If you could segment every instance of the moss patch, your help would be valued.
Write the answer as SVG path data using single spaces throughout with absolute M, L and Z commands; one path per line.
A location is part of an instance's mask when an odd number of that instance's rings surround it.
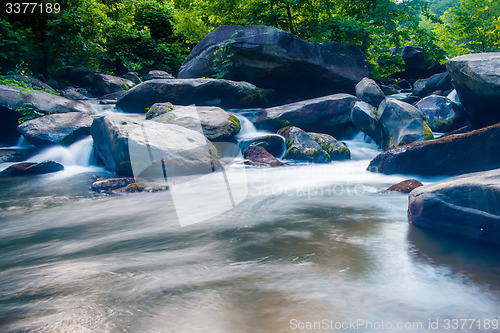
M 429 123 L 426 121 L 425 120 L 423 124 L 424 140 L 433 140 L 434 138 L 433 133 L 429 126 Z

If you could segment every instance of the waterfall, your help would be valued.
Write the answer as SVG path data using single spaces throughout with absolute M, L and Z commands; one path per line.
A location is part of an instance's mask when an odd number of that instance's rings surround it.
M 88 136 L 66 147 L 58 145 L 51 147 L 45 149 L 38 154 L 29 159 L 29 161 L 40 162 L 50 160 L 58 162 L 62 164 L 66 167 L 78 166 L 79 167 L 87 167 L 91 166 L 91 160 L 93 152 L 93 140 L 91 136 Z
M 246 117 L 238 113 L 230 113 L 235 116 L 240 122 L 241 129 L 237 136 L 236 136 L 238 140 L 239 141 L 243 139 L 249 139 L 261 136 L 272 134 L 274 134 L 270 132 L 261 130 L 257 130 L 257 129 L 253 123 Z

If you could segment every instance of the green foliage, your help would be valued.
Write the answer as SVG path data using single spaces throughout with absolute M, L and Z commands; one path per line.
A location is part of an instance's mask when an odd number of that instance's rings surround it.
M 229 73 L 230 69 L 233 65 L 232 60 L 234 53 L 231 47 L 232 44 L 236 42 L 234 38 L 238 36 L 243 30 L 237 30 L 231 37 L 231 38 L 223 42 L 220 46 L 214 53 L 215 58 L 213 70 L 216 73 L 212 76 L 217 79 L 221 79 L 225 77 Z
M 28 89 L 29 90 L 23 90 L 19 93 L 26 96 L 29 92 L 30 93 L 29 89 L 36 90 L 56 95 L 60 95 L 59 93 L 46 89 L 34 86 L 25 82 L 6 78 L 5 76 L 0 76 L 0 84 L 3 85 L 11 86 L 24 89 Z
M 17 110 L 16 108 L 16 112 L 19 112 L 21 115 L 18 120 L 18 123 L 21 124 L 26 121 L 47 115 L 45 113 L 38 111 L 37 111 L 32 103 L 23 103 Z
M 9 22 L 0 16 L 0 72 L 6 72 L 15 69 L 19 69 L 19 66 L 23 66 L 24 61 L 22 59 L 27 55 L 27 47 L 24 38 L 21 33 L 15 30 Z

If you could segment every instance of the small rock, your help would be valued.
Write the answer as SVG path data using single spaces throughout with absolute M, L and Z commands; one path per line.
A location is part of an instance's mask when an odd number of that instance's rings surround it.
M 251 146 L 244 151 L 244 157 L 250 161 L 254 165 L 274 167 L 283 165 L 283 163 L 278 160 L 265 149 L 265 148 L 257 146 Z
M 405 193 L 409 193 L 414 189 L 423 185 L 421 182 L 415 179 L 408 179 L 394 185 L 390 186 L 387 190 L 387 191 L 391 191 Z
M 161 70 L 152 70 L 148 72 L 147 76 L 147 80 L 162 79 L 175 79 L 175 77 L 169 73 L 166 72 Z
M 123 188 L 132 183 L 135 181 L 134 178 L 130 177 L 122 177 L 120 178 L 109 178 L 96 181 L 92 184 L 91 189 L 96 192 L 111 192 L 111 191 Z
M 51 173 L 61 171 L 64 169 L 64 166 L 54 161 L 45 161 L 40 163 L 32 162 L 25 162 L 14 164 L 10 166 L 4 170 L 0 172 L 0 177 L 4 177 L 21 176 L 42 174 Z
M 300 161 L 304 161 L 318 163 L 327 163 L 332 159 L 311 136 L 298 127 L 286 127 L 279 130 L 278 134 L 283 136 L 286 139 L 287 149 L 283 158 Z

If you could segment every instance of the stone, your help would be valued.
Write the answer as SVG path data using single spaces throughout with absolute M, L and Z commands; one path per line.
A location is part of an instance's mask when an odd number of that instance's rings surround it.
M 174 79 L 176 78 L 172 75 L 164 71 L 160 70 L 152 70 L 148 72 L 147 76 L 147 80 L 162 79 Z
M 218 107 L 239 108 L 262 107 L 267 105 L 272 97 L 272 91 L 260 89 L 250 83 L 225 80 L 209 79 L 156 79 L 143 82 L 126 92 L 117 102 L 117 107 L 125 112 L 136 113 L 146 113 L 149 108 L 154 104 L 159 103 L 169 102 L 175 105 L 220 106 Z
M 308 134 L 312 137 L 329 156 L 331 160 L 350 160 L 350 151 L 347 146 L 330 135 L 326 134 L 316 133 L 310 132 L 306 134 Z
M 422 112 L 411 105 L 393 98 L 386 98 L 381 104 L 379 110 L 380 114 L 378 118 L 382 127 L 383 132 L 382 141 L 382 145 L 384 149 L 389 149 L 410 143 L 423 140 L 425 135 L 424 132 L 424 118 Z
M 343 137 L 347 131 L 355 132 L 354 126 L 351 120 L 351 104 L 359 99 L 349 94 L 335 94 L 317 98 L 265 109 L 256 112 L 254 121 L 255 127 L 275 131 L 285 126 L 293 126 L 298 127 L 306 131 L 310 131 L 330 134 L 336 137 Z
M 119 77 L 111 75 L 99 73 L 93 73 L 83 77 L 79 80 L 79 84 L 92 90 L 96 96 L 101 96 L 121 91 L 130 89 L 135 85 L 132 81 Z
M 386 96 L 389 98 L 393 98 L 409 104 L 414 104 L 421 100 L 421 98 L 417 96 L 414 96 L 410 93 L 409 92 L 405 93 L 402 92 L 397 94 Z
M 371 105 L 365 102 L 357 101 L 352 106 L 351 116 L 351 120 L 357 129 L 361 131 L 370 137 L 377 145 L 381 146 L 382 142 L 382 127 L 378 119 L 377 110 Z
M 305 41 L 292 34 L 273 27 L 263 26 L 220 26 L 212 31 L 193 49 L 180 69 L 178 77 L 183 78 L 216 77 L 221 76 L 226 79 L 249 82 L 263 88 L 267 88 L 275 90 L 280 101 L 314 98 L 338 92 L 354 93 L 354 87 L 362 78 L 368 76 L 367 60 L 362 51 L 356 46 L 349 44 L 330 42 L 326 42 L 318 44 Z M 228 60 L 224 66 L 224 60 Z
M 20 148 L 16 147 L 10 148 L 11 147 L 6 148 L 0 147 L 0 163 L 11 162 L 18 162 L 26 160 L 29 157 L 35 152 L 35 148 L 24 147 Z
M 470 54 L 457 57 L 447 61 L 446 66 L 451 75 L 453 84 L 465 109 L 464 115 L 475 128 L 480 128 L 500 122 L 500 52 L 495 53 L 490 53 Z
M 397 192 L 404 193 L 409 193 L 416 188 L 417 188 L 424 185 L 419 181 L 415 179 L 409 179 L 393 185 L 388 188 L 387 191 Z
M 55 90 L 49 85 L 36 78 L 30 76 L 19 74 L 16 74 L 12 75 L 6 75 L 5 78 L 8 79 L 22 82 L 26 83 L 31 86 L 34 87 L 47 90 L 52 92 L 55 93 Z
M 417 227 L 428 229 L 460 239 L 466 239 L 490 245 L 500 246 L 500 206 L 498 202 L 500 195 L 500 168 L 489 171 L 474 173 L 448 179 L 429 185 L 417 188 L 409 194 L 408 215 L 409 223 Z
M 109 193 L 115 190 L 123 188 L 132 183 L 135 182 L 135 179 L 131 177 L 122 177 L 118 178 L 111 178 L 103 179 L 93 182 L 91 186 L 92 191 L 104 193 Z
M 385 99 L 385 95 L 381 88 L 377 84 L 374 80 L 365 77 L 355 86 L 356 95 L 359 99 L 373 106 L 378 107 L 381 102 Z
M 413 90 L 413 94 L 422 98 L 427 96 L 437 91 L 446 91 L 452 89 L 451 75 L 447 72 L 439 73 L 434 75 L 427 79 L 423 79 L 417 80 L 414 84 Z
M 44 174 L 51 173 L 60 171 L 64 170 L 64 166 L 57 162 L 53 161 L 45 161 L 40 163 L 32 162 L 27 162 L 17 163 L 10 166 L 0 172 L 0 177 L 9 177 L 22 176 Z
M 18 131 L 23 135 L 26 140 L 37 147 L 43 147 L 55 144 L 69 145 L 75 142 L 83 136 L 90 135 L 90 129 L 93 119 L 90 115 L 82 112 L 67 112 L 69 113 L 52 114 L 26 121 L 17 127 Z
M 427 68 L 428 64 L 425 58 L 425 52 L 421 46 L 411 45 L 413 46 L 405 46 L 402 51 L 402 57 L 405 64 L 406 69 L 414 70 L 418 70 Z
M 424 98 L 414 105 L 423 113 L 423 114 L 428 123 L 432 131 L 446 133 L 465 125 L 465 121 L 461 114 L 462 111 L 457 104 L 454 103 L 446 97 L 435 95 L 431 95 Z
M 264 148 L 259 146 L 251 146 L 244 150 L 244 157 L 251 162 L 252 165 L 265 166 L 272 167 L 281 166 L 284 164 L 278 160 L 272 155 Z
M 221 141 L 232 141 L 241 128 L 239 120 L 228 112 L 218 107 L 190 106 L 180 106 L 169 103 L 158 103 L 153 105 L 146 114 L 146 118 L 155 121 L 163 123 L 174 124 L 194 130 L 200 130 L 200 125 L 204 135 L 210 140 Z
M 281 157 L 286 150 L 286 145 L 285 140 L 282 136 L 274 134 L 268 134 L 270 135 L 261 136 L 253 138 L 247 139 L 240 139 L 239 144 L 241 151 L 245 151 L 249 147 L 257 146 L 265 148 L 267 152 L 276 157 Z
M 301 129 L 296 127 L 286 127 L 279 130 L 278 134 L 283 136 L 286 140 L 287 150 L 283 157 L 285 159 L 318 163 L 326 163 L 330 161 L 330 157 L 312 137 Z
M 371 162 L 368 168 L 369 171 L 387 174 L 413 174 L 429 176 L 444 175 L 456 175 L 500 168 L 500 133 L 500 123 L 489 127 L 462 134 L 452 135 L 429 141 L 417 142 L 380 153 Z
M 143 82 L 142 81 L 138 75 L 134 72 L 129 72 L 124 75 L 123 74 L 123 79 L 124 78 L 131 81 L 135 84 L 139 84 Z
M 203 134 L 174 124 L 166 124 L 118 114 L 108 114 L 95 119 L 91 127 L 91 132 L 94 142 L 94 148 L 108 170 L 124 176 L 133 176 L 155 181 L 167 177 L 174 177 L 208 173 L 220 168 L 220 164 L 212 145 Z

